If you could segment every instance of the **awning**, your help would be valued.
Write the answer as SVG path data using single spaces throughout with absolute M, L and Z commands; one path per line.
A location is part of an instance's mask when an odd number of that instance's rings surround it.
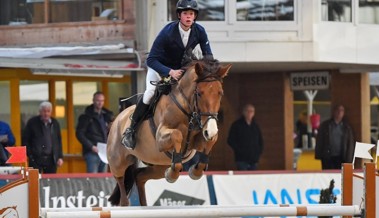
M 23 48 L 0 48 L 0 67 L 15 68 L 29 68 L 33 74 L 55 75 L 76 76 L 90 76 L 113 77 L 121 77 L 128 74 L 133 71 L 140 71 L 144 70 L 141 65 L 141 59 L 139 53 L 132 48 L 128 48 L 122 44 L 117 45 L 85 46 L 57 47 L 45 47 Z

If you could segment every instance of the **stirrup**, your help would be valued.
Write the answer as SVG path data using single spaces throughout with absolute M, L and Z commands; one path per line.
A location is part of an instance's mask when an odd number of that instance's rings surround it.
M 128 149 L 133 150 L 136 146 L 136 141 L 135 137 L 136 131 L 135 129 L 129 127 L 125 132 L 122 137 L 121 141 L 121 145 L 122 143 L 126 149 Z

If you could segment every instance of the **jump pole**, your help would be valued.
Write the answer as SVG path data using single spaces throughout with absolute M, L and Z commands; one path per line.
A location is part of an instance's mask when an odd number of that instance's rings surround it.
M 130 210 L 93 211 L 73 212 L 46 212 L 46 218 L 105 218 L 144 217 L 158 218 L 169 217 L 224 217 L 247 216 L 327 216 L 350 215 L 357 215 L 361 214 L 359 206 L 318 206 L 274 207 L 256 207 L 252 206 L 230 207 L 217 206 L 212 208 L 197 208 L 175 207 L 168 209 L 152 209 Z
M 100 211 L 105 212 L 123 210 L 123 211 L 128 210 L 157 210 L 178 208 L 180 207 L 166 206 L 115 206 L 111 207 L 91 207 L 69 208 L 40 208 L 40 214 L 42 217 L 46 217 L 46 214 L 52 212 L 80 212 L 87 211 L 85 212 L 96 211 Z M 302 207 L 305 205 L 295 204 L 264 205 L 232 205 L 228 206 L 210 205 L 190 205 L 183 207 L 179 208 L 194 209 L 214 209 L 222 207 L 225 208 L 230 208 L 253 207 L 255 208 L 260 207 Z M 334 204 L 315 204 L 310 207 L 329 206 L 337 206 Z

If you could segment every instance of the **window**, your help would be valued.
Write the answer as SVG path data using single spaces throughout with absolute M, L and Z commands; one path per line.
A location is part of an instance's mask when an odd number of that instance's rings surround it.
M 49 93 L 48 82 L 46 81 L 30 81 L 24 80 L 26 81 L 20 81 L 20 98 L 21 122 L 22 122 L 21 126 L 22 130 L 23 130 L 27 122 L 30 118 L 39 114 L 39 107 L 40 103 L 44 101 L 48 101 L 49 97 Z
M 113 82 L 109 82 L 108 84 L 109 92 L 109 96 L 106 97 L 109 98 L 109 107 L 108 109 L 112 111 L 115 115 L 117 115 L 119 111 L 119 99 L 122 98 L 130 97 L 131 95 L 131 88 L 130 84 L 126 83 Z
M 48 23 L 69 22 L 93 21 L 102 20 L 114 20 L 121 19 L 120 15 L 121 13 L 121 0 L 49 0 L 49 12 Z M 0 0 L 0 25 L 19 25 L 32 24 L 45 23 L 45 0 Z
M 225 0 L 197 0 L 199 8 L 199 12 L 197 20 L 202 21 L 224 21 L 225 19 Z M 177 0 L 168 0 L 168 20 L 170 21 L 177 20 L 176 7 Z
M 237 21 L 294 21 L 294 0 L 260 0 L 256 1 L 244 0 L 237 0 L 236 4 L 237 16 Z
M 10 89 L 10 82 L 8 81 L 0 81 L 0 97 L 1 101 L 0 114 L 0 120 L 10 124 L 10 107 L 11 109 L 10 103 L 11 105 L 10 96 L 11 98 Z
M 43 3 L 34 7 L 30 4 L 28 4 L 26 0 L 0 0 L 0 25 L 24 25 L 30 23 L 43 23 L 44 14 L 43 7 Z M 39 20 L 34 20 L 35 15 L 36 16 L 43 18 Z M 37 11 L 38 8 L 43 9 Z
M 77 125 L 78 119 L 80 115 L 84 113 L 86 107 L 92 104 L 93 102 L 93 94 L 97 91 L 101 91 L 101 83 L 95 82 L 74 82 L 73 85 L 73 97 L 74 117 L 74 129 Z
M 370 24 L 379 24 L 379 0 L 360 0 L 359 3 L 359 23 Z
M 55 84 L 55 117 L 58 121 L 62 130 L 67 129 L 67 113 L 66 109 L 67 107 L 66 88 L 66 82 L 64 81 L 56 81 Z
M 322 20 L 325 21 L 329 21 L 348 22 L 352 22 L 352 1 L 350 0 L 322 0 L 322 10 L 321 8 L 322 14 Z

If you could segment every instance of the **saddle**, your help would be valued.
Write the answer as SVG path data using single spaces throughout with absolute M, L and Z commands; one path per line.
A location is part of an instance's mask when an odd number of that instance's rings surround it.
M 154 115 L 157 104 L 159 101 L 162 95 L 167 95 L 171 92 L 172 86 L 173 85 L 177 83 L 177 81 L 166 78 L 163 79 L 159 81 L 151 81 L 150 83 L 158 88 L 155 89 L 154 95 L 152 99 L 148 110 L 143 120 L 146 120 L 153 117 Z

